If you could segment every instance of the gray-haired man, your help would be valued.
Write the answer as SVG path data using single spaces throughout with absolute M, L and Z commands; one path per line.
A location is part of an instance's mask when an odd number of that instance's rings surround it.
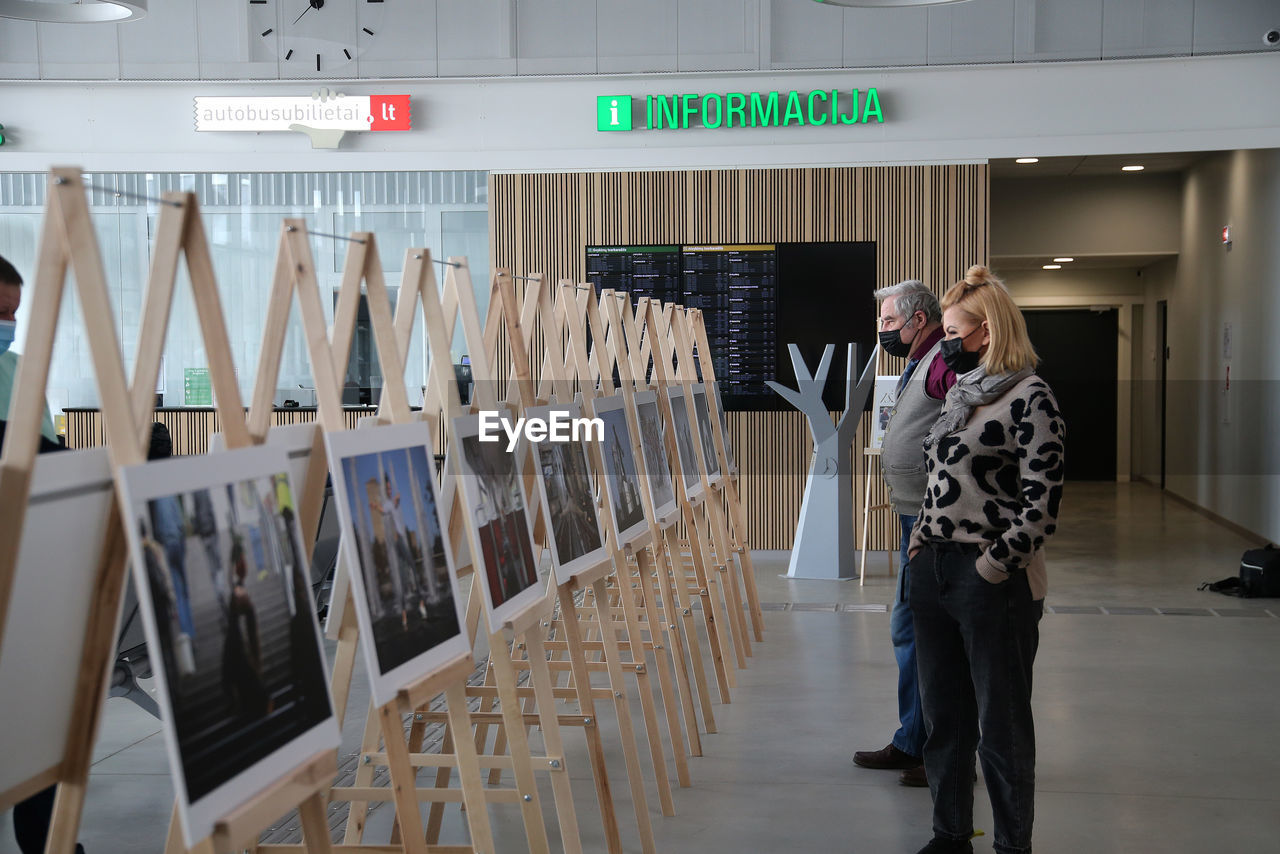
M 917 678 L 914 629 L 908 595 L 907 543 L 923 500 L 927 477 L 924 467 L 923 438 L 939 415 L 947 392 L 957 379 L 940 356 L 941 314 L 937 297 L 919 280 L 908 280 L 874 292 L 880 302 L 880 345 L 891 356 L 907 357 L 907 366 L 898 384 L 896 402 L 891 412 L 882 447 L 881 463 L 891 503 L 901 522 L 900 568 L 894 606 L 891 617 L 891 636 L 899 671 L 898 696 L 900 726 L 889 745 L 880 750 L 855 752 L 853 760 L 860 767 L 901 770 L 900 783 L 910 786 L 927 786 L 922 757 L 926 733 Z

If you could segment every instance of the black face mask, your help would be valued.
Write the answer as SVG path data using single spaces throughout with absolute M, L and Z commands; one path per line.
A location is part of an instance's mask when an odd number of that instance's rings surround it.
M 901 336 L 902 329 L 896 330 L 885 330 L 879 332 L 879 340 L 881 348 L 886 354 L 896 357 L 907 357 L 919 333 L 918 328 L 911 341 L 904 341 Z
M 981 330 L 981 325 L 964 337 L 952 339 L 944 339 L 940 346 L 940 353 L 947 367 L 958 375 L 966 374 L 978 367 L 981 359 L 981 353 L 976 351 L 967 351 L 963 349 L 963 342 L 975 333 Z

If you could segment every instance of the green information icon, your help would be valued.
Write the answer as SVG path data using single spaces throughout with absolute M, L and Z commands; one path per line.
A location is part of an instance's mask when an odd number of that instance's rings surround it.
M 632 96 L 618 95 L 597 96 L 597 131 L 630 131 L 632 127 Z

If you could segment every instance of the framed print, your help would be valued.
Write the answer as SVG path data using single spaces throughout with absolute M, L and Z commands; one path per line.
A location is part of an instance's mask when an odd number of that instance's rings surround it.
M 624 396 L 619 395 L 596 399 L 594 407 L 595 415 L 604 422 L 602 453 L 608 507 L 618 532 L 621 544 L 629 544 L 648 530 L 643 504 L 640 481 Z
M 529 442 L 537 467 L 537 482 L 548 532 L 557 584 L 564 584 L 577 574 L 595 567 L 609 560 L 605 547 L 596 504 L 594 487 L 583 443 L 579 441 L 559 442 L 548 437 L 545 441 Z M 550 422 L 554 412 L 571 419 L 580 417 L 579 405 L 575 403 L 568 405 L 552 405 L 525 409 L 525 419 L 542 419 Z
M 506 436 L 498 435 L 498 441 L 480 441 L 480 415 L 468 415 L 453 419 L 452 458 L 468 512 L 471 551 L 488 605 L 490 631 L 495 632 L 528 611 L 547 608 L 547 590 L 539 583 L 538 566 L 539 551 L 535 549 L 520 468 L 522 448 L 506 451 Z
M 635 397 L 642 452 L 645 459 L 645 482 L 650 494 L 658 524 L 664 528 L 678 519 L 679 512 L 663 437 L 662 421 L 656 391 L 640 391 Z
M 698 451 L 695 447 L 693 430 L 689 420 L 684 391 L 681 386 L 674 386 L 667 389 L 672 415 L 672 429 L 675 437 L 680 472 L 686 497 L 691 501 L 700 500 L 704 488 L 700 474 L 701 462 Z
M 0 747 L 6 760 L 0 764 L 0 796 L 63 763 L 74 714 L 77 683 L 89 617 L 95 606 L 96 575 L 107 530 L 114 486 L 106 447 L 84 449 L 36 456 L 8 610 L 0 643 L 0 733 Z M 68 526 L 74 524 L 75 536 L 67 536 Z
M 697 422 L 696 426 L 702 451 L 709 483 L 714 487 L 720 483 L 722 475 L 719 459 L 714 443 L 713 426 L 710 415 L 705 388 L 703 384 L 699 383 L 692 386 L 692 394 Z
M 194 457 L 177 458 L 122 468 L 120 475 L 132 567 L 156 680 L 166 742 L 187 846 L 209 836 L 217 822 L 253 799 L 257 793 L 324 750 L 338 747 L 339 735 L 328 688 L 328 676 L 310 591 L 310 561 L 299 531 L 287 454 L 277 447 L 261 446 Z
M 432 440 L 428 424 L 420 422 L 332 432 L 325 436 L 351 589 L 375 705 L 383 705 L 395 699 L 397 692 L 438 671 L 471 649 L 465 634 L 452 554 L 444 532 L 441 508 L 438 502 Z

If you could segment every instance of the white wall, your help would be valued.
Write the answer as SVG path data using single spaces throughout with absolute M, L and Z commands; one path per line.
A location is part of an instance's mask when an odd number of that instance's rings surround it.
M 982 161 L 988 158 L 1280 147 L 1280 54 L 935 68 L 477 80 L 360 81 L 339 87 L 349 94 L 408 93 L 413 96 L 414 131 L 350 135 L 339 151 L 315 151 L 301 134 L 195 133 L 192 98 L 199 94 L 307 94 L 318 85 L 308 81 L 245 83 L 0 83 L 0 120 L 11 140 L 0 151 L 0 171 L 41 171 L 58 162 L 104 171 L 296 171 L 464 169 L 538 171 Z M 599 133 L 595 128 L 595 96 L 859 88 L 880 90 L 884 124 Z
M 1214 156 L 1193 167 L 1186 180 L 1181 257 L 1171 277 L 1153 277 L 1143 315 L 1155 318 L 1154 301 L 1169 299 L 1169 374 L 1167 488 L 1244 528 L 1273 540 L 1280 540 L 1280 359 L 1280 175 L 1280 151 L 1238 151 Z M 1232 325 L 1232 357 L 1225 359 L 1222 340 L 1224 323 Z M 1231 225 L 1232 246 L 1222 246 L 1219 229 Z M 1227 367 L 1230 371 L 1230 391 L 1226 390 Z
M 850 9 L 803 0 L 399 0 L 383 3 L 332 3 L 294 25 L 298 3 L 270 0 L 247 6 L 243 0 L 155 0 L 143 20 L 120 25 L 37 24 L 0 18 L 0 77 L 39 79 L 223 79 L 432 77 L 822 68 L 1086 59 L 1263 51 L 1262 32 L 1276 26 L 1273 0 L 978 0 L 932 8 Z M 287 49 L 308 32 L 338 46 L 312 45 L 326 53 L 320 72 L 300 55 L 285 61 Z

